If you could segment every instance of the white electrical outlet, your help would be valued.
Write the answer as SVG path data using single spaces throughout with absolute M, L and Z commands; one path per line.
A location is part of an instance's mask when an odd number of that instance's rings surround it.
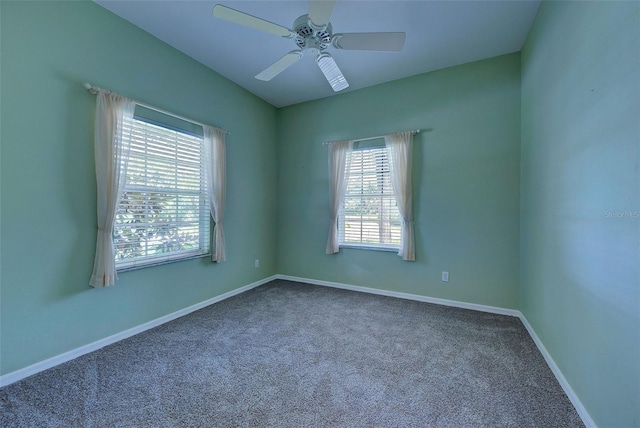
M 449 272 L 447 271 L 442 271 L 441 281 L 442 280 L 444 282 L 448 282 L 449 280 Z
M 260 263 L 259 259 L 255 259 L 254 266 L 255 268 L 259 268 Z

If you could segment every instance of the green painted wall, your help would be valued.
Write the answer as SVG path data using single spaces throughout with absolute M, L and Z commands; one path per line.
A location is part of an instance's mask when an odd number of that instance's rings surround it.
M 280 109 L 278 114 L 278 269 L 282 274 L 510 308 L 518 308 L 519 229 L 520 89 L 520 55 L 516 53 L 417 76 L 333 97 Z M 416 262 L 404 262 L 394 253 L 343 248 L 337 255 L 325 255 L 329 219 L 328 166 L 326 141 L 363 137 L 416 128 L 425 130 L 414 138 L 414 211 L 416 235 Z M 441 271 L 450 271 L 450 283 L 440 282 Z
M 640 427 L 640 158 L 640 2 L 543 2 L 522 54 L 521 275 L 521 309 L 599 427 Z
M 277 207 L 273 197 L 276 191 L 276 109 L 126 21 L 91 2 L 1 2 L 1 157 L 2 237 L 0 373 L 5 374 L 277 273 L 273 248 Z M 228 262 L 219 265 L 201 259 L 123 273 L 114 288 L 95 290 L 88 285 L 94 257 L 96 228 L 96 204 L 93 141 L 94 98 L 81 85 L 85 81 L 126 94 L 130 97 L 231 131 L 227 146 L 228 183 L 225 228 L 228 241 Z M 261 258 L 260 269 L 253 269 L 254 258 Z

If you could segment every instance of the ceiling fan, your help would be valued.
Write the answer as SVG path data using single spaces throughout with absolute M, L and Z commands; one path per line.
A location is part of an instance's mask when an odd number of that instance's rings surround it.
M 327 80 L 335 92 L 346 89 L 349 85 L 333 58 L 326 50 L 330 47 L 345 50 L 400 51 L 405 43 L 405 32 L 341 33 L 334 34 L 330 20 L 336 0 L 311 0 L 309 13 L 301 16 L 294 21 L 293 30 L 271 22 L 219 4 L 214 7 L 213 15 L 218 18 L 285 38 L 293 39 L 298 48 L 286 54 L 254 77 L 260 80 L 269 81 L 302 58 L 304 53 L 317 54 L 316 61 Z

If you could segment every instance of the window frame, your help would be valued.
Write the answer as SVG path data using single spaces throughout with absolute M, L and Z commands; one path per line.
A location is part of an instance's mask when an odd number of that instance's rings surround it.
M 401 235 L 399 236 L 397 244 L 393 243 L 357 242 L 346 241 L 345 230 L 345 223 L 346 219 L 345 212 L 345 205 L 347 200 L 350 196 L 348 192 L 352 158 L 353 152 L 360 152 L 378 150 L 382 149 L 381 151 L 386 158 L 386 172 L 383 165 L 376 165 L 376 170 L 373 174 L 385 174 L 388 178 L 388 187 L 391 191 L 390 195 L 394 206 L 396 207 L 395 212 L 399 220 L 401 221 L 397 205 L 395 194 L 391 180 L 388 164 L 388 154 L 383 140 L 381 144 L 368 142 L 364 144 L 357 144 L 347 155 L 347 160 L 345 164 L 345 172 L 346 188 L 344 197 L 340 203 L 338 215 L 338 242 L 339 248 L 343 248 L 375 251 L 392 252 L 396 253 L 400 250 L 401 242 Z M 379 213 L 377 221 L 381 224 L 383 223 L 383 214 Z M 380 199 L 385 197 L 382 193 L 373 197 Z M 378 173 L 378 168 L 384 169 Z
M 129 192 L 146 193 L 147 195 L 160 194 L 170 195 L 176 198 L 176 213 L 180 205 L 179 200 L 180 196 L 191 196 L 198 200 L 197 205 L 189 205 L 197 208 L 198 216 L 197 224 L 198 234 L 198 247 L 192 249 L 171 251 L 154 255 L 147 254 L 141 257 L 129 258 L 119 258 L 118 240 L 116 232 L 120 223 L 118 218 L 121 213 L 122 199 L 117 209 L 114 222 L 114 249 L 116 272 L 123 272 L 171 263 L 212 256 L 212 234 L 213 224 L 210 211 L 208 186 L 205 175 L 204 135 L 194 132 L 194 128 L 202 126 L 169 113 L 153 110 L 152 114 L 142 115 L 134 114 L 132 127 L 157 127 L 162 128 L 162 132 L 166 131 L 182 135 L 176 137 L 176 151 L 178 144 L 178 138 L 197 138 L 199 142 L 199 184 L 198 191 L 158 186 L 128 184 L 128 179 L 131 169 L 127 167 L 127 175 L 122 196 Z M 165 225 L 169 229 L 183 222 L 176 220 L 158 223 Z M 136 104 L 136 113 L 141 106 L 142 111 L 150 111 L 147 106 Z M 129 161 L 136 158 L 149 160 L 147 156 L 132 157 L 130 152 Z M 179 162 L 177 153 L 173 161 L 177 171 Z

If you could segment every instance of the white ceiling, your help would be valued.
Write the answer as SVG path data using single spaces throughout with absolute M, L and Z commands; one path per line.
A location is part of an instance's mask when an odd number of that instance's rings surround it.
M 350 85 L 346 92 L 422 73 L 521 50 L 541 0 L 482 1 L 370 1 L 338 0 L 331 19 L 334 33 L 365 32 L 407 32 L 404 48 L 400 53 L 351 51 L 328 48 Z M 212 69 L 275 106 L 279 107 L 335 95 L 310 54 L 306 56 L 269 82 L 259 81 L 253 77 L 286 53 L 297 48 L 293 41 L 217 19 L 212 14 L 213 7 L 219 3 L 290 28 L 296 18 L 309 12 L 309 1 L 209 1 L 177 1 L 93 0 L 97 3 Z

